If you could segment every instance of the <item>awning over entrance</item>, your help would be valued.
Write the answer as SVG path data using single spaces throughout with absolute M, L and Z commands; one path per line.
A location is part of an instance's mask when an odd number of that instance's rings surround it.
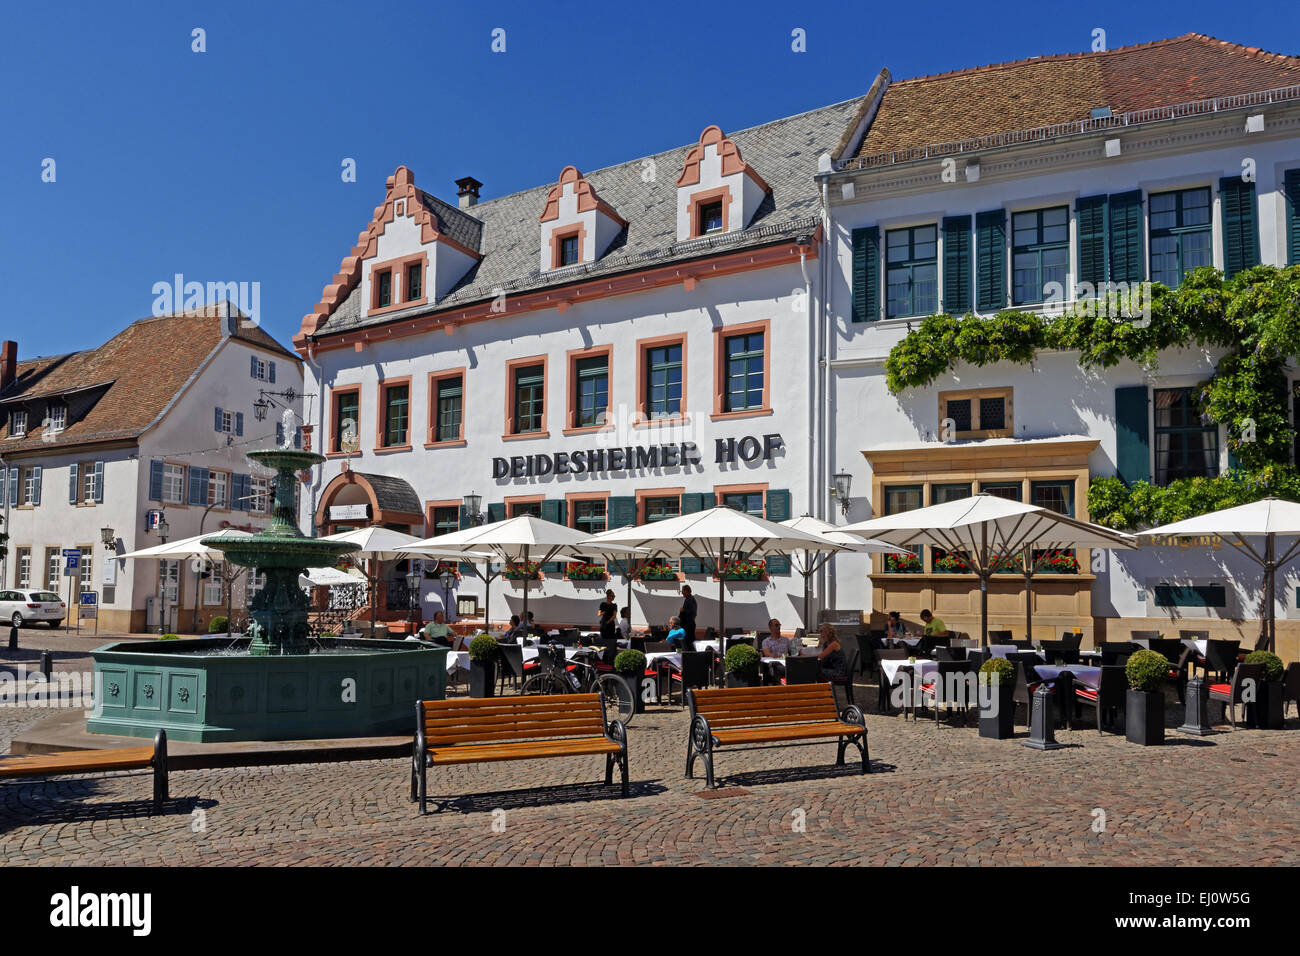
M 315 525 L 327 534 L 350 527 L 383 526 L 392 525 L 423 526 L 424 516 L 419 497 L 411 485 L 404 479 L 395 476 L 371 474 L 345 470 L 330 481 L 322 494 L 315 518 Z

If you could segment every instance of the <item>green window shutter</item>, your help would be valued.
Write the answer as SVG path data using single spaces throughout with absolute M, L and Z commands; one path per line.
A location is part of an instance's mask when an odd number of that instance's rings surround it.
M 1232 278 L 1236 274 L 1261 263 L 1255 209 L 1255 183 L 1245 182 L 1239 176 L 1223 178 L 1220 182 L 1222 245 L 1224 253 L 1224 278 Z
M 1115 388 L 1116 424 L 1116 461 L 1118 477 L 1127 485 L 1131 486 L 1138 481 L 1150 481 L 1150 445 L 1148 423 L 1148 390 L 1146 386 L 1127 386 Z
M 504 502 L 497 502 L 495 503 L 489 503 L 487 507 L 487 519 L 488 523 L 493 523 L 506 520 L 506 507 Z
M 612 496 L 608 499 L 607 514 L 607 527 L 612 529 L 627 526 L 635 526 L 637 522 L 637 504 L 635 496 Z
M 789 490 L 769 490 L 766 495 L 765 514 L 768 521 L 781 522 L 791 519 L 791 496 Z M 766 559 L 766 567 L 769 575 L 790 575 L 790 563 L 788 557 L 781 555 L 769 555 Z
M 1094 196 L 1078 199 L 1076 205 L 1077 229 L 1078 237 L 1077 282 L 1090 284 L 1095 294 L 1099 292 L 1107 280 L 1107 196 Z
M 976 214 L 976 309 L 982 312 L 993 312 L 1003 309 L 1006 304 L 1006 211 L 1000 209 Z
M 548 499 L 541 502 L 541 518 L 546 521 L 559 524 L 566 524 L 566 501 L 562 499 Z M 565 563 L 552 561 L 542 564 L 540 571 L 546 573 L 559 573 L 565 568 Z
M 1285 171 L 1284 178 L 1284 191 L 1286 206 L 1286 229 L 1288 254 L 1287 265 L 1300 264 L 1300 168 Z
M 874 226 L 852 230 L 852 321 L 856 323 L 876 320 L 879 316 L 880 301 L 879 288 L 879 227 Z
M 972 309 L 971 266 L 971 216 L 966 216 L 944 217 L 942 224 L 944 248 L 943 263 L 943 294 L 942 307 L 944 312 L 955 315 L 963 315 Z
M 1141 283 L 1145 277 L 1143 235 L 1142 190 L 1136 190 L 1120 194 L 1113 194 L 1108 197 L 1109 237 L 1109 281 L 1116 283 Z
M 462 503 L 458 509 L 458 522 L 459 528 L 463 530 L 472 526 L 470 519 L 465 507 Z M 467 562 L 460 562 L 458 565 L 458 570 L 462 577 L 474 576 L 474 567 L 473 563 Z
M 705 510 L 707 496 L 703 494 L 682 494 L 681 499 L 681 511 L 683 515 Z M 703 574 L 702 562 L 695 558 L 683 557 L 680 561 L 680 567 L 683 574 Z

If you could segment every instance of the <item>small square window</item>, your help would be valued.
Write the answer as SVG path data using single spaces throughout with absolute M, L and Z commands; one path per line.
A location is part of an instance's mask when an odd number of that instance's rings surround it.
M 946 403 L 947 411 L 947 417 L 953 420 L 956 431 L 968 431 L 972 429 L 971 410 L 971 403 L 969 399 L 950 400 Z
M 985 430 L 1000 430 L 1005 428 L 1005 398 L 1001 396 L 980 398 L 980 429 Z
M 722 201 L 716 201 L 702 204 L 699 210 L 699 233 L 703 235 L 723 231 Z
M 376 286 L 375 305 L 378 309 L 392 305 L 392 270 L 384 270 L 375 275 Z
M 579 239 L 576 234 L 560 238 L 559 246 L 559 267 L 567 266 L 575 264 L 579 261 Z
M 11 420 L 10 437 L 21 437 L 25 436 L 27 429 L 27 412 L 24 410 L 16 410 L 11 413 Z

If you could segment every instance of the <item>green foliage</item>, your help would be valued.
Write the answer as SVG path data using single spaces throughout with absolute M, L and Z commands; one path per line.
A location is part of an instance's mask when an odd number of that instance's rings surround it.
M 643 674 L 646 666 L 646 657 L 641 651 L 633 649 L 619 651 L 614 660 L 614 670 L 621 674 L 637 675 Z
M 223 633 L 227 630 L 228 624 L 228 618 L 224 616 L 215 616 L 211 621 L 207 632 L 211 634 Z
M 498 641 L 493 637 L 485 633 L 480 633 L 469 643 L 469 654 L 472 661 L 482 663 L 496 659 L 498 652 Z
M 1004 658 L 989 658 L 982 663 L 979 670 L 981 682 L 987 684 L 1008 684 L 1015 681 L 1015 665 Z
M 759 669 L 760 657 L 757 651 L 749 645 L 741 643 L 734 645 L 727 650 L 725 657 L 725 667 L 727 672 L 750 678 L 756 677 Z
M 1262 650 L 1249 652 L 1244 658 L 1244 662 L 1250 664 L 1264 664 L 1266 681 L 1279 681 L 1283 679 L 1284 667 L 1282 660 L 1274 653 Z
M 1120 530 L 1133 530 L 1160 525 L 1251 502 L 1270 496 L 1300 501 L 1300 473 L 1294 466 L 1283 464 L 1268 464 L 1254 471 L 1235 470 L 1213 478 L 1178 479 L 1163 487 L 1139 481 L 1128 487 L 1114 476 L 1097 476 L 1091 480 L 1088 493 L 1088 504 L 1091 521 Z
M 172 633 L 168 633 L 159 636 L 158 640 L 163 641 L 179 640 L 180 639 L 179 635 Z
M 1170 662 L 1160 653 L 1146 649 L 1137 651 L 1130 656 L 1126 665 L 1126 676 L 1130 686 L 1134 690 L 1150 693 L 1160 690 L 1169 674 Z

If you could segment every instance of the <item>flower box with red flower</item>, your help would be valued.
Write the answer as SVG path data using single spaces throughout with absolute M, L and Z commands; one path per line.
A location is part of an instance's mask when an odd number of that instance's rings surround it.
M 540 562 L 509 562 L 503 574 L 504 578 L 508 580 L 538 580 L 540 576 Z
M 892 554 L 885 554 L 885 571 L 892 573 L 918 573 L 922 571 L 922 565 L 919 556 L 909 553 L 904 555 Z
M 569 565 L 566 569 L 565 574 L 568 579 L 574 581 L 584 581 L 605 580 L 607 576 L 605 567 L 601 564 L 587 563 L 576 563 Z
M 658 562 L 652 562 L 641 567 L 636 574 L 641 581 L 674 581 L 678 578 L 674 568 L 666 563 Z
M 733 561 L 723 565 L 719 576 L 724 580 L 737 581 L 753 581 L 762 580 L 766 574 L 765 562 L 761 561 Z

